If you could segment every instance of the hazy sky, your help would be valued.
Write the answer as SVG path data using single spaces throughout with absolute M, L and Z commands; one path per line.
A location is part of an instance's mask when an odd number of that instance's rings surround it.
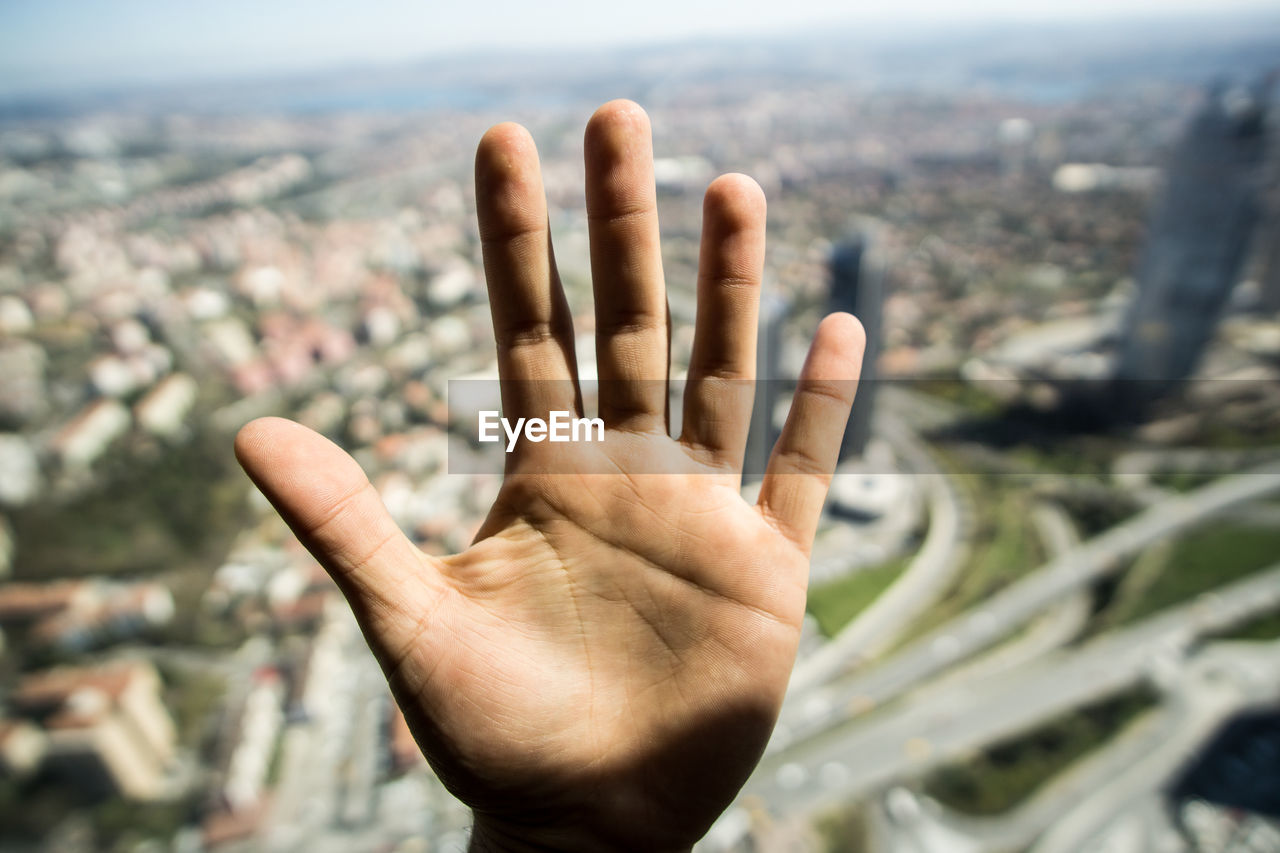
M 389 62 L 472 48 L 604 45 L 797 30 L 822 25 L 867 23 L 885 27 L 927 22 L 931 23 L 1099 18 L 1180 12 L 1211 13 L 1229 9 L 1280 7 L 1276 0 L 1041 0 L 896 0 L 866 4 L 837 0 L 780 0 L 758 4 L 748 0 L 646 0 L 628 3 L 614 0 L 450 0 L 446 2 L 371 0 L 344 3 L 322 0 L 0 0 L 0 93 L 320 68 L 345 63 Z

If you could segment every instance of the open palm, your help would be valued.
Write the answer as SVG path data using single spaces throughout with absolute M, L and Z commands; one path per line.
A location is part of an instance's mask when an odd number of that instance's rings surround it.
M 830 316 L 820 327 L 756 506 L 740 498 L 740 473 L 752 402 L 758 296 L 764 249 L 764 198 L 757 185 L 741 175 L 720 177 L 706 192 L 698 288 L 697 327 L 680 439 L 670 438 L 666 416 L 669 324 L 661 266 L 648 120 L 636 104 L 612 101 L 593 115 L 586 134 L 587 181 L 603 443 L 521 444 L 509 457 L 504 485 L 475 543 L 461 554 L 438 559 L 421 553 L 397 528 L 356 462 L 325 438 L 288 421 L 264 418 L 243 428 L 236 451 L 246 470 L 344 590 L 424 753 L 447 786 L 476 812 L 476 848 L 685 850 L 705 832 L 750 774 L 772 729 L 795 656 L 805 599 L 808 552 L 847 417 L 862 352 L 862 330 L 849 315 Z M 489 130 L 476 153 L 477 204 L 507 418 L 581 411 L 570 314 L 555 271 L 536 151 L 524 128 L 508 124 Z

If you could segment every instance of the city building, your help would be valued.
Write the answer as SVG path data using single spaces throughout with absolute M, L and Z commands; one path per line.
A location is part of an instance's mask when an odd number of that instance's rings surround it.
M 60 581 L 46 584 L 26 583 L 12 583 L 0 588 L 0 625 L 9 628 L 28 628 L 49 617 L 65 611 L 89 606 L 95 598 L 89 583 L 78 581 Z
M 1256 199 L 1266 148 L 1267 85 L 1260 83 L 1251 88 L 1217 85 L 1192 119 L 1172 155 L 1167 169 L 1166 183 L 1151 217 L 1149 234 L 1137 271 L 1138 293 L 1130 307 L 1114 379 L 1125 386 L 1116 390 L 1119 397 L 1132 402 L 1152 398 L 1193 373 L 1214 331 L 1241 270 L 1258 215 Z
M 166 778 L 175 756 L 176 736 L 173 722 L 162 701 L 160 677 L 153 666 L 143 661 L 116 662 L 100 669 L 62 668 L 30 675 L 21 680 L 8 699 L 13 711 L 41 728 L 48 740 L 42 763 L 47 771 L 86 793 L 99 796 L 115 795 L 138 800 L 162 799 L 168 792 Z
M 790 384 L 788 377 L 784 376 L 781 361 L 783 346 L 783 330 L 792 308 L 788 301 L 773 293 L 766 293 L 761 296 L 756 357 L 756 387 L 743 468 L 744 482 L 758 481 L 763 477 L 773 447 L 779 435 L 777 407 L 785 386 Z
M 284 721 L 283 702 L 285 695 L 285 687 L 278 671 L 271 668 L 264 668 L 256 672 L 242 708 L 220 788 L 221 800 L 226 809 L 236 812 L 252 809 L 259 804 L 265 790 L 271 762 Z
M 30 502 L 38 495 L 41 489 L 41 479 L 38 459 L 29 441 L 21 434 L 0 433 L 0 505 L 21 506 Z
M 387 746 L 389 754 L 389 770 L 392 775 L 401 775 L 425 765 L 425 759 L 421 750 L 415 740 L 402 711 L 396 703 L 393 701 L 388 703 L 387 736 Z
M 854 315 L 861 321 L 866 333 L 866 343 L 858 392 L 841 447 L 841 461 L 862 454 L 870 435 L 875 396 L 876 362 L 880 352 L 884 278 L 883 266 L 873 251 L 871 236 L 864 232 L 853 232 L 832 249 L 829 263 L 830 291 L 828 307 L 831 312 L 846 312 Z
M 106 451 L 109 446 L 127 432 L 131 424 L 129 410 L 121 403 L 112 399 L 100 398 L 89 404 L 56 434 L 50 446 L 68 469 L 87 469 Z
M 125 583 L 97 580 L 46 583 L 12 583 L 0 588 L 0 626 L 23 632 L 33 648 L 55 648 L 71 652 L 81 652 L 117 641 L 136 637 L 168 624 L 174 616 L 174 601 L 168 589 L 159 583 Z
M 140 427 L 154 434 L 167 437 L 178 435 L 182 430 L 188 414 L 196 401 L 198 386 L 196 380 L 184 373 L 175 373 L 160 381 L 134 406 L 134 415 Z
M 12 572 L 12 568 L 15 545 L 12 528 L 5 517 L 0 516 L 0 580 L 7 579 Z M 0 651 L 4 646 L 0 644 Z
M 1261 280 L 1260 307 L 1262 311 L 1274 313 L 1280 312 L 1280 241 L 1275 235 L 1280 234 L 1280 157 L 1276 157 L 1271 167 L 1273 174 L 1269 204 L 1257 238 L 1261 255 Z
M 27 721 L 0 719 L 0 778 L 22 778 L 28 776 L 37 768 L 44 757 L 46 746 L 46 739 L 42 731 L 36 726 Z

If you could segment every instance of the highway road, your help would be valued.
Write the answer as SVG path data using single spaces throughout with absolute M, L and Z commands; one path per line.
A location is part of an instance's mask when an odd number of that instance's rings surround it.
M 1082 589 L 1069 595 L 1030 623 L 1027 630 L 939 677 L 949 682 L 984 678 L 1022 666 L 1066 644 L 1078 636 L 1088 622 L 1091 613 L 1092 599 L 1088 590 Z M 1031 520 L 1041 539 L 1047 556 L 1051 559 L 1064 555 L 1079 544 L 1078 533 L 1069 515 L 1056 503 L 1041 501 L 1032 506 L 1030 514 Z
M 1170 739 L 1176 738 L 1184 723 L 1183 709 L 1176 700 L 1144 713 L 1113 737 L 1104 747 L 1080 759 L 1037 790 L 1025 801 L 1007 813 L 988 817 L 974 817 L 952 811 L 926 798 L 922 801 L 921 820 L 944 825 L 961 837 L 977 841 L 983 851 L 1025 851 L 1045 830 L 1078 804 Z
M 818 813 L 1030 729 L 1067 710 L 1101 700 L 1145 678 L 1171 694 L 1166 704 L 1112 743 L 1114 747 L 1081 761 L 1008 822 L 965 831 L 963 819 L 895 837 L 899 849 L 931 849 L 925 839 L 945 839 L 953 846 L 970 837 L 983 849 L 1001 849 L 992 834 L 1018 841 L 1008 846 L 1022 848 L 1050 822 L 1073 828 L 1060 830 L 1067 846 L 1043 848 L 1049 851 L 1107 846 L 1125 830 L 1103 806 L 1112 801 L 1136 809 L 1172 771 L 1168 760 L 1145 759 L 1154 752 L 1184 757 L 1207 737 L 1213 724 L 1242 707 L 1242 693 L 1229 693 L 1202 701 L 1180 687 L 1189 671 L 1227 671 L 1239 650 L 1218 645 L 1196 652 L 1188 669 L 1187 653 L 1197 638 L 1280 607 L 1280 565 L 1072 650 L 1051 651 L 1075 637 L 1088 617 L 1089 586 L 1119 569 L 1125 559 L 1216 516 L 1255 508 L 1251 503 L 1280 491 L 1280 464 L 1273 460 L 1186 494 L 1168 495 L 1127 521 L 1080 545 L 1064 513 L 1036 508 L 1032 516 L 1051 556 L 1047 564 L 962 616 L 924 636 L 887 660 L 865 666 L 899 626 L 907 623 L 927 593 L 917 593 L 892 606 L 888 591 L 876 603 L 879 613 L 855 632 L 847 629 L 817 657 L 802 663 L 765 758 L 725 821 L 742 825 L 748 813 L 795 827 Z M 936 678 L 1032 621 L 1030 629 L 967 666 L 959 678 Z M 903 828 L 901 817 L 882 804 L 872 811 L 873 825 Z M 913 432 L 889 413 L 880 422 L 893 434 L 906 436 L 929 458 Z M 931 522 L 946 515 L 937 493 L 929 490 Z M 1107 799 L 1091 795 L 1115 781 Z M 944 526 L 938 541 L 952 540 L 952 529 Z M 1080 817 L 1058 822 L 1064 809 Z M 1202 682 L 1194 690 L 1213 694 Z
M 1118 485 L 1148 486 L 1154 475 L 1165 473 L 1192 473 L 1215 477 L 1238 470 L 1243 467 L 1253 467 L 1276 461 L 1280 456 L 1280 449 L 1264 448 L 1165 448 L 1158 450 L 1141 450 L 1124 453 L 1117 457 L 1112 465 L 1112 475 Z
M 928 533 L 915 557 L 897 580 L 830 641 L 799 662 L 792 675 L 788 690 L 790 696 L 800 695 L 860 666 L 889 648 L 915 617 L 932 605 L 945 591 L 954 575 L 963 566 L 971 524 L 963 499 L 951 478 L 941 472 L 928 450 L 903 419 L 892 413 L 881 410 L 876 419 L 876 434 L 889 442 L 906 469 L 913 473 L 926 496 L 929 519 Z
M 856 716 L 801 739 L 795 739 L 766 756 L 744 790 L 744 798 L 765 804 L 773 815 L 814 814 L 901 779 L 916 776 L 937 765 L 1032 728 L 1065 711 L 1101 700 L 1145 678 L 1160 682 L 1178 674 L 1189 645 L 1198 637 L 1280 607 L 1280 565 L 1126 628 L 1110 632 L 1077 649 L 1061 651 L 1019 669 L 993 677 L 979 685 L 965 683 L 928 690 L 878 712 Z M 779 730 L 774 737 L 786 738 L 789 733 Z
M 1036 791 L 1027 801 L 1004 815 L 979 818 L 956 813 L 927 798 L 918 798 L 914 820 L 894 823 L 900 832 L 915 838 L 954 837 L 988 853 L 1026 850 L 1040 838 L 1038 851 L 1118 850 L 1142 851 L 1160 849 L 1171 830 L 1166 819 L 1151 819 L 1146 806 L 1159 799 L 1161 791 L 1232 715 L 1256 706 L 1272 706 L 1280 696 L 1280 654 L 1276 644 L 1219 643 L 1192 657 L 1178 672 L 1165 674 L 1168 694 L 1160 706 L 1142 715 L 1101 748 L 1081 759 Z M 932 847 L 940 853 L 950 848 Z
M 1219 481 L 1146 510 L 1060 556 L 994 596 L 987 603 L 930 632 L 894 656 L 867 670 L 819 684 L 811 677 L 788 697 L 793 707 L 785 710 L 769 752 L 776 752 L 799 740 L 844 723 L 853 715 L 884 704 L 1005 637 L 1039 613 L 1117 570 L 1125 557 L 1239 505 L 1280 491 L 1280 464 L 1273 463 Z M 840 672 L 836 662 L 824 662 L 824 672 Z M 852 655 L 843 643 L 840 648 Z
M 1095 847 L 1125 815 L 1135 811 L 1188 765 L 1190 761 L 1232 715 L 1257 707 L 1273 707 L 1280 694 L 1280 641 L 1267 643 L 1215 644 L 1192 658 L 1177 688 L 1177 699 L 1181 709 L 1181 723 L 1169 738 L 1093 790 L 1089 796 L 1059 818 L 1032 848 L 1032 853 L 1075 853 Z M 1133 849 L 1150 849 L 1150 845 L 1143 844 Z
M 952 828 L 944 822 L 933 819 L 926 803 L 906 788 L 898 787 L 889 790 L 885 796 L 876 799 L 868 808 L 868 829 L 872 850 L 900 853 L 982 853 L 985 849 L 980 842 Z

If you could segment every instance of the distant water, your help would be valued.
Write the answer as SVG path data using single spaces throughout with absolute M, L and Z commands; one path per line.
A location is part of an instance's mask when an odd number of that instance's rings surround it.
M 334 91 L 312 90 L 284 93 L 260 106 L 295 113 L 376 112 L 412 112 L 446 110 L 470 111 L 494 107 L 506 100 L 497 93 L 465 88 L 445 88 L 439 89 L 405 86 L 400 87 Z
M 406 113 L 483 111 L 501 108 L 557 108 L 576 102 L 573 87 L 502 85 L 471 86 L 407 83 L 383 84 L 377 81 L 298 80 L 241 85 L 210 84 L 130 91 L 99 91 L 61 97 L 0 98 L 0 122 L 64 117 L 99 111 L 151 113 L 175 112 L 220 115 L 270 114 L 320 115 L 342 113 Z
M 1005 25 L 956 31 L 942 29 L 877 36 L 839 29 L 770 39 L 663 44 L 620 50 L 471 54 L 435 58 L 405 65 L 332 69 L 260 79 L 240 78 L 81 89 L 57 93 L 0 95 L 0 120 L 63 116 L 99 110 L 211 113 L 215 114 L 470 111 L 512 107 L 552 109 L 595 99 L 691 88 L 732 90 L 750 79 L 767 88 L 774 79 L 791 86 L 806 78 L 828 83 L 842 80 L 865 90 L 948 93 L 983 92 L 1030 102 L 1061 102 L 1096 96 L 1123 97 L 1126 90 L 1142 90 L 1154 82 L 1198 87 L 1218 77 L 1251 79 L 1276 66 L 1280 50 L 1280 18 L 1273 14 L 1254 19 L 1136 21 L 1123 25 Z

